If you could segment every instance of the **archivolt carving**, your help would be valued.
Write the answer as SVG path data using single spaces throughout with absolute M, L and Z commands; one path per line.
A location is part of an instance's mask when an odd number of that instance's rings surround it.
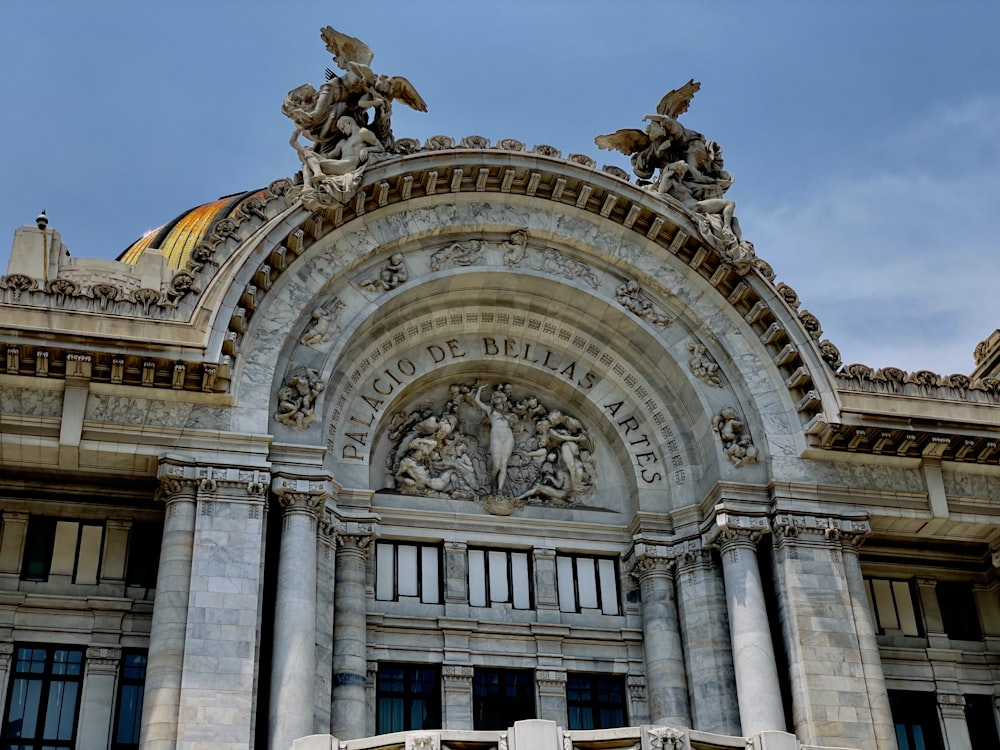
M 666 316 L 655 312 L 653 305 L 642 293 L 636 280 L 630 280 L 616 289 L 616 298 L 621 305 L 639 317 L 648 320 L 651 324 L 661 327 L 667 326 L 672 321 Z
M 433 253 L 430 259 L 431 271 L 438 271 L 449 261 L 455 265 L 464 267 L 483 262 L 482 248 L 483 244 L 480 240 L 472 240 L 465 243 L 453 243 Z
M 723 383 L 719 373 L 720 367 L 710 356 L 706 347 L 699 343 L 693 342 L 688 344 L 687 348 L 691 355 L 688 364 L 693 375 L 707 384 L 714 387 L 723 387 Z
M 727 459 L 736 467 L 756 462 L 758 450 L 753 444 L 749 433 L 745 431 L 744 424 L 733 407 L 725 407 L 713 420 L 713 427 L 719 436 Z
M 394 289 L 408 280 L 409 276 L 402 255 L 397 253 L 392 255 L 387 262 L 381 269 L 377 278 L 370 279 L 360 282 L 359 286 L 366 291 L 388 291 Z
M 301 344 L 315 347 L 330 342 L 340 329 L 338 323 L 340 314 L 346 305 L 338 297 L 334 297 L 313 310 L 309 326 L 300 339 Z
M 490 512 L 510 513 L 520 503 L 578 503 L 592 492 L 595 479 L 592 441 L 582 423 L 573 417 L 543 405 L 535 395 L 524 394 L 516 399 L 511 384 L 488 385 L 477 383 L 455 383 L 449 386 L 449 400 L 441 407 L 427 407 L 394 415 L 388 434 L 393 446 L 386 463 L 396 489 L 405 494 L 462 498 L 489 498 L 498 509 Z
M 278 408 L 274 418 L 283 424 L 301 430 L 309 426 L 315 420 L 315 400 L 325 389 L 325 384 L 321 382 L 319 374 L 315 369 L 299 366 L 292 371 L 285 384 L 278 392 Z

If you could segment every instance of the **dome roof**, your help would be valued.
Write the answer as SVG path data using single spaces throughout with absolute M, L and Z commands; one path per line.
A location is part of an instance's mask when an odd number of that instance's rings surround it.
M 171 221 L 146 233 L 121 253 L 116 260 L 134 265 L 147 248 L 158 248 L 167 261 L 167 266 L 171 269 L 183 269 L 197 244 L 205 239 L 215 224 L 222 219 L 232 216 L 242 202 L 249 197 L 262 194 L 263 190 L 255 190 L 221 197 L 215 201 L 195 207 L 184 212 Z

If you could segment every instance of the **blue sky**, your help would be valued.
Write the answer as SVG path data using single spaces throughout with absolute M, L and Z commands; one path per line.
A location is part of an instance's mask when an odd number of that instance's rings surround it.
M 1000 267 L 995 225 L 1000 214 L 1000 81 L 1000 2 L 840 1 L 589 2 L 267 2 L 215 0 L 161 2 L 5 0 L 0 28 L 0 172 L 0 272 L 14 231 L 44 208 L 74 256 L 112 258 L 139 236 L 193 206 L 290 175 L 299 168 L 279 106 L 286 91 L 306 81 L 318 85 L 331 62 L 317 31 L 326 24 L 363 39 L 375 51 L 374 70 L 408 77 L 430 105 L 425 115 L 397 106 L 393 124 L 397 136 L 509 137 L 591 155 L 601 163 L 628 167 L 625 157 L 596 149 L 594 135 L 637 126 L 665 92 L 693 77 L 703 84 L 683 122 L 721 144 L 736 182 L 730 192 L 745 234 L 823 326 L 848 363 L 968 373 L 975 344 L 1000 325 L 996 302 Z

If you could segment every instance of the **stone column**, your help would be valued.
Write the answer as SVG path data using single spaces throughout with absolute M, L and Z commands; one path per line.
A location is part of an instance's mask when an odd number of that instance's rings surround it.
M 536 671 L 535 676 L 537 685 L 538 701 L 538 718 L 552 721 L 563 727 L 568 726 L 568 715 L 566 691 L 567 683 L 567 673 L 563 670 L 544 669 Z
M 269 747 L 277 749 L 290 747 L 295 739 L 313 734 L 313 696 L 316 666 L 316 640 L 315 636 L 316 610 L 317 521 L 331 492 L 328 482 L 276 476 L 272 487 L 283 513 L 277 578 L 269 719 Z
M 332 697 L 334 607 L 335 577 L 336 523 L 331 511 L 326 510 L 322 519 L 318 522 L 317 561 L 316 622 L 316 666 L 314 700 L 314 731 L 322 734 L 330 732 L 330 712 Z
M 691 704 L 692 725 L 695 729 L 725 735 L 740 735 L 740 718 L 726 605 L 726 598 L 721 569 L 714 558 L 712 549 L 701 545 L 700 540 L 687 543 L 676 559 L 676 583 L 681 629 L 684 635 L 684 651 Z
M 849 592 L 868 699 L 868 705 L 871 715 L 877 750 L 896 750 L 896 737 L 879 650 L 876 630 L 868 602 L 866 588 L 859 560 L 859 547 L 870 530 L 870 524 L 866 521 L 853 523 L 849 531 L 840 534 L 843 563 Z
M 462 665 L 446 665 L 442 666 L 441 672 L 444 696 L 443 709 L 443 728 L 451 730 L 470 730 L 473 725 L 473 696 L 472 683 L 474 672 L 473 667 Z
M 631 572 L 638 580 L 642 598 L 643 649 L 647 682 L 647 698 L 650 723 L 690 727 L 690 716 L 686 676 L 675 595 L 672 552 L 665 546 L 637 543 L 633 549 L 634 561 Z
M 186 632 L 195 521 L 196 480 L 193 466 L 165 459 L 159 469 L 160 486 L 156 496 L 166 507 L 155 598 L 151 626 L 140 738 L 140 745 L 148 750 L 174 750 L 176 745 Z
M 965 715 L 965 697 L 959 694 L 938 693 L 937 698 L 938 709 L 944 736 L 945 744 L 948 750 L 974 750 Z
M 366 692 L 367 640 L 366 556 L 376 533 L 375 525 L 352 522 L 340 524 L 337 534 L 333 664 L 334 668 L 331 725 L 332 734 L 343 740 L 357 739 L 366 736 Z
M 719 513 L 716 518 L 719 533 L 716 539 L 721 552 L 742 735 L 749 736 L 768 730 L 785 731 L 785 720 L 775 658 L 760 571 L 756 553 L 756 542 L 769 528 L 766 518 L 737 516 L 727 513 Z
M 109 746 L 116 699 L 115 690 L 119 663 L 121 658 L 121 649 L 114 647 L 89 647 L 86 652 L 85 672 L 78 729 L 78 744 L 82 747 L 104 748 Z

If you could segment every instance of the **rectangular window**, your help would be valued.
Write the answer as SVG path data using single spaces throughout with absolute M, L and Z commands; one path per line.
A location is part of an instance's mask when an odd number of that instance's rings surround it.
M 54 646 L 34 646 L 18 645 L 16 650 L 2 731 L 3 747 L 18 750 L 53 750 L 74 747 L 75 735 L 82 681 L 83 649 Z
M 1000 738 L 997 727 L 995 711 L 993 705 L 993 695 L 965 695 L 965 713 L 970 736 L 974 740 L 976 750 L 1000 750 Z
M 983 639 L 975 598 L 971 582 L 938 581 L 935 588 L 940 608 L 944 630 L 950 639 L 979 641 Z
M 376 599 L 386 601 L 397 601 L 401 598 L 418 598 L 421 602 L 434 604 L 441 603 L 440 548 L 436 546 L 393 542 L 378 542 L 376 546 Z
M 473 606 L 490 606 L 498 604 L 510 604 L 516 609 L 532 609 L 532 594 L 530 556 L 528 552 L 498 550 L 468 549 L 469 603 Z
M 566 612 L 577 612 L 590 609 L 600 610 L 603 614 L 614 615 L 619 614 L 619 591 L 616 559 L 561 554 L 556 557 L 560 610 Z
M 155 588 L 162 541 L 162 523 L 146 522 L 134 522 L 131 527 L 129 534 L 127 563 L 126 570 L 126 583 L 128 587 L 147 588 Z
M 516 721 L 535 718 L 534 675 L 530 670 L 475 668 L 473 683 L 473 729 L 482 731 L 507 729 Z
M 627 726 L 626 689 L 624 676 L 580 673 L 568 673 L 567 678 L 567 704 L 569 729 L 574 730 L 607 729 Z
M 439 669 L 433 666 L 405 664 L 379 663 L 376 681 L 376 714 L 377 734 L 383 734 L 392 732 L 436 728 L 441 728 L 441 693 Z
M 912 581 L 875 578 L 865 578 L 870 608 L 878 633 L 884 634 L 893 630 L 909 636 L 922 636 L 923 632 L 916 605 L 916 597 Z
M 139 748 L 140 721 L 143 703 L 147 661 L 146 652 L 131 652 L 127 651 L 123 653 L 121 662 L 114 734 L 112 741 L 112 750 L 130 750 Z
M 943 750 L 935 693 L 904 691 L 889 691 L 888 696 L 899 750 Z
M 46 581 L 53 575 L 68 576 L 74 583 L 95 584 L 99 581 L 104 535 L 104 524 L 100 522 L 78 521 L 36 516 L 32 516 L 29 521 L 21 576 L 23 580 Z

